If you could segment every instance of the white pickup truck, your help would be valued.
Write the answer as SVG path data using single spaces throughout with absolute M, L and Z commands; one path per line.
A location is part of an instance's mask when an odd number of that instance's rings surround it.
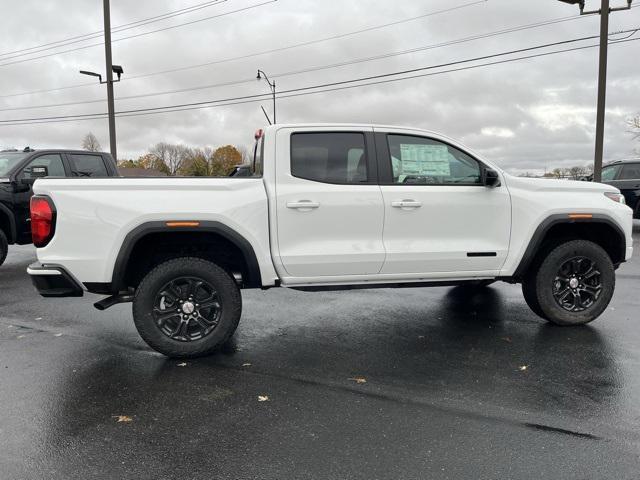
M 584 324 L 598 317 L 612 300 L 616 267 L 632 256 L 632 212 L 617 189 L 604 184 L 513 177 L 446 136 L 416 129 L 365 125 L 275 125 L 257 133 L 251 177 L 213 178 L 155 178 L 37 179 L 31 205 L 32 231 L 39 261 L 27 269 L 42 296 L 82 296 L 85 291 L 109 296 L 94 305 L 101 310 L 120 302 L 133 302 L 133 318 L 140 335 L 152 348 L 172 357 L 191 357 L 211 353 L 233 334 L 241 317 L 241 288 L 286 287 L 302 290 L 441 286 L 467 283 L 481 287 L 498 280 L 521 283 L 526 302 L 537 315 L 558 325 Z

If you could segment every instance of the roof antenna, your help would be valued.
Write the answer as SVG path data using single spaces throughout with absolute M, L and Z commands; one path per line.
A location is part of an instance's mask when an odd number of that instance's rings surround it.
M 262 105 L 261 108 L 270 126 L 271 124 L 272 126 L 272 123 L 266 111 Z

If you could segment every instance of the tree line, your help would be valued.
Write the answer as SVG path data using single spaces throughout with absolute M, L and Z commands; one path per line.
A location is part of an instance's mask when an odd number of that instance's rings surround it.
M 118 162 L 118 168 L 133 168 L 152 169 L 170 176 L 227 176 L 233 169 L 237 165 L 250 162 L 250 154 L 246 148 L 229 145 L 222 146 L 218 148 L 204 147 L 191 147 L 181 144 L 173 144 L 165 142 L 160 142 L 150 147 L 147 152 L 136 159 L 123 159 Z M 92 133 L 87 133 L 82 142 L 82 149 L 89 151 L 100 151 L 101 147 L 97 139 Z

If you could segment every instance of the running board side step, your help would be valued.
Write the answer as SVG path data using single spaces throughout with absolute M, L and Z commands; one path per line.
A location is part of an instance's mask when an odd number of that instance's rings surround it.
M 134 297 L 134 292 L 121 292 L 121 293 L 107 297 L 93 304 L 95 308 L 101 311 L 105 310 L 117 304 L 124 303 L 128 303 L 133 301 Z

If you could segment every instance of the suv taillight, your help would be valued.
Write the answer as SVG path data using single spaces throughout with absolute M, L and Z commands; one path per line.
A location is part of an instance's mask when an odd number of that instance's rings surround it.
M 32 196 L 30 204 L 31 230 L 33 243 L 38 248 L 46 246 L 53 236 L 55 231 L 56 213 L 55 207 L 51 199 L 46 196 Z

